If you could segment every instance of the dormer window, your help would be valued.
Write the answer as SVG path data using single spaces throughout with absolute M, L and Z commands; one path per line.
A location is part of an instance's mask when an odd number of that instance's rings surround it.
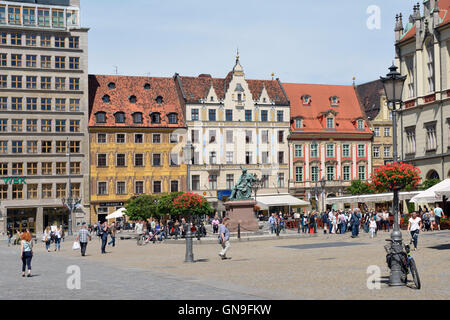
M 329 117 L 326 119 L 327 123 L 327 129 L 334 129 L 335 127 L 334 118 L 330 117 Z
M 117 112 L 115 115 L 115 122 L 118 123 L 125 123 L 125 114 L 122 112 Z
M 338 106 L 339 104 L 339 98 L 337 96 L 333 96 L 331 97 L 330 98 L 331 106 Z
M 237 97 L 238 97 L 237 101 L 240 102 L 242 102 L 242 94 L 238 94 Z
M 159 105 L 163 104 L 163 97 L 162 96 L 158 96 L 156 99 L 156 103 Z
M 265 98 L 263 98 L 263 103 L 266 103 L 267 101 L 267 99 Z
M 111 91 L 112 90 L 116 88 L 116 86 L 114 82 L 110 82 L 108 85 L 108 87 Z
M 210 98 L 210 102 L 214 102 L 214 97 L 212 95 Z
M 99 123 L 106 123 L 106 113 L 104 112 L 98 112 L 96 115 L 96 122 Z
M 134 113 L 133 116 L 133 122 L 136 124 L 142 124 L 143 122 L 143 120 L 142 113 Z
M 134 104 L 138 101 L 137 100 L 136 96 L 133 95 L 129 97 L 129 102 L 133 104 Z
M 357 128 L 360 129 L 364 129 L 365 125 L 364 124 L 364 120 L 358 120 L 357 123 Z
M 146 90 L 150 90 L 150 86 L 151 88 L 150 84 L 146 83 L 144 86 L 145 91 Z
M 295 119 L 295 127 L 296 129 L 300 129 L 303 128 L 303 124 L 302 119 Z
M 151 116 L 151 123 L 154 124 L 160 124 L 161 122 L 161 118 L 160 113 L 152 113 Z
M 177 124 L 178 120 L 177 122 L 177 115 L 176 113 L 172 113 L 168 115 L 169 124 Z
M 311 101 L 311 96 L 307 95 L 304 95 L 301 97 L 303 105 L 310 105 Z
M 110 103 L 111 102 L 110 97 L 109 95 L 104 95 L 102 98 L 103 102 L 106 103 Z

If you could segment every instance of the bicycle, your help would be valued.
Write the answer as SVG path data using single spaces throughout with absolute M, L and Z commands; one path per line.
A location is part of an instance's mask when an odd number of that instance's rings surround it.
M 404 249 L 400 254 L 400 259 L 402 271 L 403 272 L 402 281 L 407 285 L 407 278 L 410 272 L 411 274 L 415 285 L 418 290 L 422 289 L 421 288 L 421 283 L 419 275 L 415 261 L 411 253 L 411 244 L 413 244 L 413 240 L 412 238 L 409 244 L 404 245 Z M 393 258 L 396 254 L 392 249 L 392 244 L 395 242 L 391 239 L 386 239 L 386 241 L 391 242 L 391 246 L 387 245 L 384 247 L 387 252 L 387 262 L 390 269 L 391 267 L 391 262 Z

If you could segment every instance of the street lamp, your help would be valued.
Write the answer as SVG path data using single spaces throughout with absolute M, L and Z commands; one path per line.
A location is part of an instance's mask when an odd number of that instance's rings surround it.
M 61 200 L 64 207 L 67 207 L 69 211 L 68 222 L 68 232 L 69 236 L 73 236 L 72 216 L 74 211 L 79 207 L 82 200 L 77 197 L 73 198 L 72 196 L 71 183 L 71 169 L 70 165 L 71 161 L 70 154 L 70 148 L 68 154 L 67 152 L 69 166 L 68 185 L 68 197 L 66 198 L 63 197 Z
M 187 191 L 189 192 L 191 191 L 190 180 L 190 167 L 195 149 L 190 140 L 188 140 L 186 144 L 183 148 L 184 159 L 187 166 Z M 193 242 L 190 223 L 191 223 L 191 213 L 189 208 L 188 216 L 189 214 L 189 222 L 188 229 L 186 233 L 186 246 L 185 263 L 194 263 L 193 246 Z
M 397 136 L 397 111 L 402 106 L 402 96 L 404 84 L 407 76 L 402 76 L 397 70 L 398 68 L 393 64 L 389 69 L 390 71 L 386 77 L 381 77 L 385 92 L 389 110 L 392 111 L 393 131 L 393 152 L 394 163 L 396 163 L 398 159 Z M 392 245 L 392 251 L 399 254 L 403 251 L 402 236 L 399 223 L 399 189 L 395 188 L 393 191 L 393 203 L 394 225 L 393 231 L 391 235 Z M 401 279 L 403 275 L 399 259 L 392 259 L 394 260 L 391 266 L 391 273 L 389 283 L 390 286 L 404 286 L 405 284 Z M 397 105 L 399 105 L 397 110 Z
M 325 195 L 326 181 L 324 177 L 323 177 L 320 182 L 321 186 L 322 194 L 322 210 L 324 213 L 325 209 Z

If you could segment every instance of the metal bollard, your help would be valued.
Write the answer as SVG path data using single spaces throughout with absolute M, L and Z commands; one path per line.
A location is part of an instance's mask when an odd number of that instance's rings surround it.
M 238 224 L 238 237 L 239 241 L 241 238 L 241 226 L 242 225 Z

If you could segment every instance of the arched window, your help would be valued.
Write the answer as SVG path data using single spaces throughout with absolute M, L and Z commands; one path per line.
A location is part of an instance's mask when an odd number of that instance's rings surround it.
M 158 104 L 160 105 L 163 104 L 163 97 L 162 96 L 159 96 L 155 99 L 157 103 Z
M 426 179 L 436 179 L 440 180 L 440 176 L 439 175 L 435 170 L 430 170 L 432 171 L 429 171 L 426 177 L 428 178 Z
M 116 88 L 116 86 L 114 82 L 110 82 L 108 85 L 108 87 L 111 91 L 112 90 Z
M 96 122 L 99 123 L 106 123 L 106 113 L 104 112 L 97 112 L 96 115 Z
M 115 122 L 118 123 L 124 123 L 125 121 L 125 114 L 122 112 L 117 112 L 115 115 Z
M 136 96 L 133 95 L 129 97 L 129 102 L 133 104 L 134 104 L 138 101 L 137 100 Z
M 104 95 L 102 98 L 103 102 L 106 103 L 110 103 L 111 102 L 110 97 L 109 95 Z
M 142 113 L 134 113 L 133 116 L 133 122 L 136 124 L 142 124 L 143 122 L 143 120 Z
M 333 96 L 331 97 L 330 98 L 331 106 L 338 106 L 339 104 L 339 98 L 337 96 Z
M 311 96 L 307 95 L 303 95 L 301 98 L 303 105 L 310 105 L 311 101 Z
M 160 113 L 152 113 L 151 116 L 151 123 L 154 124 L 160 124 L 161 122 L 161 118 Z
M 149 83 L 147 83 L 144 85 L 144 89 L 146 90 L 150 90 L 151 87 Z
M 172 113 L 168 115 L 169 124 L 177 124 L 178 120 L 177 122 L 177 115 L 176 113 Z

